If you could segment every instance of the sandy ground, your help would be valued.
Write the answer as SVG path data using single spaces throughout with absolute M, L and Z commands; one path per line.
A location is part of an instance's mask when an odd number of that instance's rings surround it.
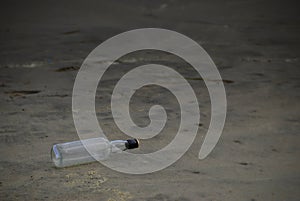
M 247 1 L 243 0 L 217 1 L 127 1 L 91 1 L 83 3 L 76 1 L 40 1 L 33 3 L 25 1 L 3 3 L 1 7 L 0 48 L 0 173 L 0 200 L 66 200 L 153 201 L 243 200 L 253 201 L 282 200 L 296 201 L 300 198 L 299 127 L 299 98 L 300 28 L 299 7 L 296 2 L 282 1 Z M 197 138 L 187 153 L 178 161 L 166 169 L 155 173 L 144 175 L 128 175 L 116 172 L 98 163 L 62 169 L 54 168 L 49 155 L 52 144 L 70 141 L 78 139 L 73 123 L 71 105 L 72 89 L 76 74 L 83 60 L 89 52 L 106 39 L 124 31 L 145 27 L 159 27 L 174 30 L 184 34 L 201 44 L 214 60 L 224 80 L 228 102 L 228 112 L 223 135 L 213 152 L 203 161 L 197 160 L 198 153 L 209 124 L 210 114 L 210 103 L 207 90 L 200 77 L 185 68 L 185 63 L 169 55 L 155 52 L 140 52 L 126 56 L 108 72 L 101 83 L 96 98 L 96 109 L 99 121 L 110 139 L 127 139 L 116 127 L 109 110 L 109 95 L 120 75 L 132 67 L 151 62 L 160 63 L 174 68 L 183 74 L 195 89 L 200 103 L 201 121 Z M 172 95 L 160 88 L 149 87 L 137 92 L 134 102 L 132 112 L 133 119 L 141 126 L 148 124 L 147 110 L 140 112 L 139 107 L 146 108 L 157 102 L 168 108 L 169 122 L 161 134 L 150 140 L 143 140 L 140 152 L 154 152 L 170 142 L 178 128 L 178 116 L 176 102 Z

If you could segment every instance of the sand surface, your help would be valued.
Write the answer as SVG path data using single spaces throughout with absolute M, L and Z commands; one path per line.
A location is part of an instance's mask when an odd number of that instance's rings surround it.
M 96 1 L 82 2 L 77 1 L 39 1 L 35 2 L 23 1 L 16 2 L 8 1 L 1 6 L 0 49 L 0 200 L 55 200 L 162 201 L 237 200 L 254 201 L 283 200 L 296 201 L 300 198 L 299 126 L 300 30 L 299 3 L 290 1 L 248 1 L 244 0 L 216 1 Z M 96 109 L 99 121 L 110 139 L 123 139 L 129 138 L 116 127 L 109 109 L 109 97 L 114 85 L 123 73 L 138 65 L 154 62 L 172 67 L 184 75 L 194 88 L 200 103 L 201 117 L 198 134 L 193 144 L 185 155 L 170 167 L 155 173 L 143 175 L 129 175 L 117 172 L 97 163 L 62 169 L 55 169 L 50 159 L 50 149 L 52 144 L 78 140 L 72 117 L 72 90 L 77 71 L 85 57 L 100 43 L 113 36 L 128 30 L 146 27 L 159 27 L 173 30 L 184 34 L 201 44 L 216 63 L 222 77 L 226 89 L 228 105 L 226 124 L 220 140 L 213 152 L 203 161 L 198 160 L 198 153 L 210 121 L 210 101 L 207 90 L 201 78 L 188 68 L 186 63 L 171 55 L 154 52 L 139 52 L 126 56 L 113 66 L 103 79 L 98 89 L 96 99 Z M 135 122 L 143 127 L 149 123 L 147 109 L 154 104 L 164 105 L 168 112 L 168 124 L 161 134 L 149 140 L 143 140 L 139 153 L 148 153 L 160 149 L 170 142 L 178 128 L 179 119 L 176 99 L 167 91 L 161 88 L 146 87 L 137 92 L 133 100 L 132 115 Z

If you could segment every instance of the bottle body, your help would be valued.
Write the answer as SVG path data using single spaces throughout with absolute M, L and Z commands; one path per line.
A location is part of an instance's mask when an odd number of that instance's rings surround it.
M 71 166 L 88 163 L 98 160 L 99 161 L 107 159 L 111 153 L 120 152 L 125 150 L 128 148 L 130 149 L 128 142 L 132 142 L 128 140 L 127 141 L 121 140 L 109 141 L 104 138 L 90 138 L 92 139 L 87 139 L 80 141 L 76 141 L 59 144 L 53 145 L 51 152 L 51 157 L 53 162 L 56 167 L 66 167 Z M 90 153 L 86 150 L 85 145 L 90 152 Z M 136 145 L 135 149 L 138 146 Z M 136 140 L 137 143 L 139 142 Z

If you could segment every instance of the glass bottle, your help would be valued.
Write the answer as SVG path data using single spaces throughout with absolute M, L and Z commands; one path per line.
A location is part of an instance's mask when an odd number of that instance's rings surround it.
M 51 152 L 51 158 L 54 163 L 56 167 L 65 167 L 82 164 L 89 163 L 95 161 L 95 159 L 99 161 L 107 159 L 110 155 L 110 154 L 114 153 L 121 152 L 127 149 L 133 149 L 138 147 L 139 143 L 137 139 L 121 140 L 108 141 L 107 139 L 99 137 L 101 138 L 95 138 L 87 139 L 80 141 L 76 141 L 58 144 L 53 145 Z M 92 155 L 86 150 L 85 145 L 92 154 Z M 85 147 L 82 142 L 82 141 L 84 141 Z

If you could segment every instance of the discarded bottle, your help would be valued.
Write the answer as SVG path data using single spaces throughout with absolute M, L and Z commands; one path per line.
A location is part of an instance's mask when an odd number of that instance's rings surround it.
M 121 140 L 108 141 L 107 139 L 99 137 L 101 138 L 95 138 L 87 139 L 80 141 L 76 141 L 53 145 L 51 152 L 51 158 L 54 163 L 56 167 L 66 167 L 71 166 L 88 163 L 92 162 L 96 160 L 104 160 L 108 158 L 112 153 L 116 153 L 121 152 L 127 149 L 133 149 L 138 147 L 139 143 L 137 139 Z M 88 149 L 92 154 L 92 155 L 86 150 L 85 145 Z M 84 141 L 85 147 L 82 142 L 82 141 Z

